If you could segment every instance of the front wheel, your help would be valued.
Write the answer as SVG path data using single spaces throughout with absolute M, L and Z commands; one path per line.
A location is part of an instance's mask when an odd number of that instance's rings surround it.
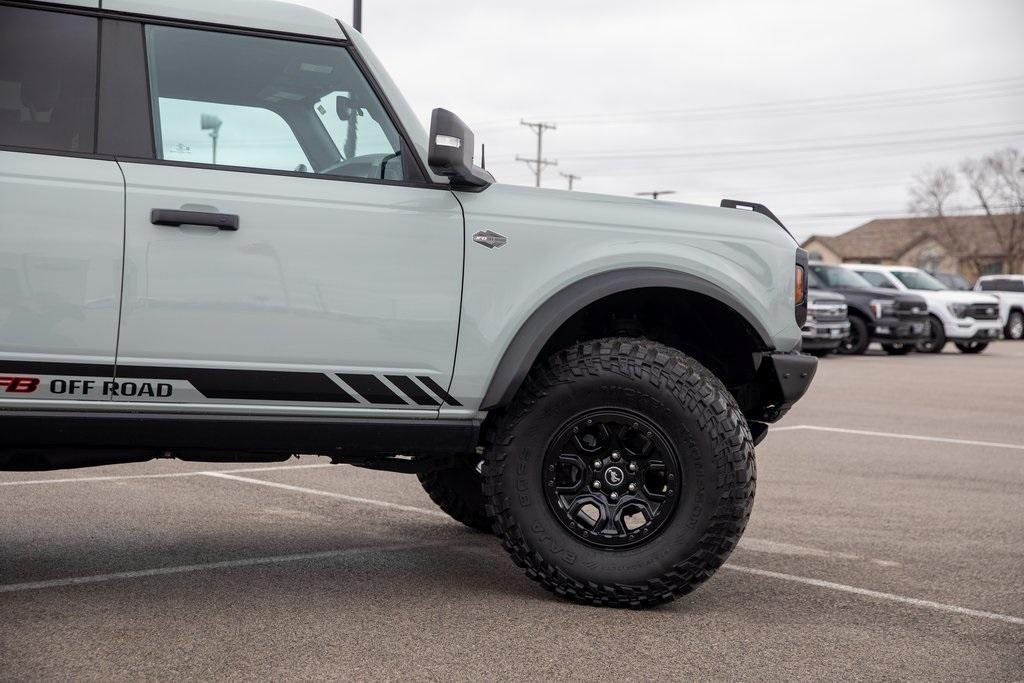
M 554 355 L 532 372 L 511 406 L 496 424 L 484 468 L 488 506 L 505 548 L 528 576 L 556 595 L 582 603 L 621 607 L 640 607 L 666 602 L 695 589 L 722 565 L 739 540 L 751 512 L 755 487 L 754 449 L 749 429 L 732 395 L 710 371 L 677 350 L 647 340 L 605 339 L 580 344 Z
M 969 354 L 979 354 L 987 348 L 989 342 L 975 341 L 969 341 L 967 342 L 956 342 L 955 345 L 962 353 Z
M 917 351 L 924 353 L 941 353 L 947 342 L 943 324 L 939 319 L 933 316 L 928 319 L 927 337 L 917 343 Z
M 1004 329 L 1004 334 L 1007 339 L 1016 340 L 1024 339 L 1024 313 L 1017 311 L 1012 311 L 1008 317 L 1007 323 Z
M 870 337 L 868 328 L 866 322 L 859 317 L 851 315 L 849 319 L 850 325 L 850 329 L 848 335 L 841 343 L 838 349 L 840 353 L 852 355 L 860 355 L 865 353 L 870 344 Z

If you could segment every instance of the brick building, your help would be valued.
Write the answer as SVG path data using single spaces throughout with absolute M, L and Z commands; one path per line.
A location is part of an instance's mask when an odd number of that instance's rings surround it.
M 1024 240 L 1024 231 L 1013 223 L 1014 216 L 1008 214 L 991 217 L 983 215 L 931 218 L 876 219 L 840 235 L 832 236 L 813 235 L 801 245 L 813 256 L 830 263 L 853 262 L 916 266 L 932 272 L 943 271 L 960 273 L 972 281 L 980 275 L 1021 272 L 1024 268 L 1020 260 L 1009 257 L 1005 247 L 1013 230 L 1023 233 L 1016 236 L 1017 241 Z

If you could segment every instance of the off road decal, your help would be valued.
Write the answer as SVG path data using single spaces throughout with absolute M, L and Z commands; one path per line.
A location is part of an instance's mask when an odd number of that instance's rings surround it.
M 146 401 L 188 403 L 201 403 L 215 401 L 238 401 L 386 406 L 436 407 L 441 405 L 462 406 L 429 376 L 378 375 L 357 373 L 301 372 L 148 366 L 110 366 L 64 363 L 43 363 L 0 360 L 0 399 L 12 398 Z

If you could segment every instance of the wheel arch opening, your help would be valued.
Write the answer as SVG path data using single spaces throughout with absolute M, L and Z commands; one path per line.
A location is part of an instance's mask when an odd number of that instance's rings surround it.
M 524 350 L 523 333 L 531 334 L 529 321 L 505 353 L 483 403 L 483 409 L 500 408 L 510 402 L 531 369 L 550 355 L 579 342 L 606 337 L 622 336 L 648 339 L 679 349 L 705 366 L 739 397 L 745 387 L 753 382 L 758 369 L 758 353 L 772 349 L 767 333 L 714 291 L 697 291 L 693 288 L 656 284 L 620 289 L 593 299 L 563 314 L 558 322 L 534 337 L 528 349 Z M 534 316 L 542 313 L 544 306 Z

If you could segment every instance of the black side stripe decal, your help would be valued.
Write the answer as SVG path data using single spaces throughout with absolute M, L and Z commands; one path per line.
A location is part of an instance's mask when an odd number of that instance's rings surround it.
M 392 405 L 407 405 L 407 402 L 403 399 L 374 375 L 352 374 L 340 374 L 336 375 L 371 404 Z
M 71 363 L 10 360 L 0 359 L 0 373 L 26 373 L 44 375 L 129 379 L 158 379 L 187 381 L 206 398 L 224 400 L 279 401 L 358 404 L 359 400 L 325 373 L 156 366 L 139 366 Z M 386 375 L 387 379 L 418 406 L 438 406 L 442 403 L 458 407 L 463 406 L 429 376 L 417 376 L 422 387 L 407 375 Z M 342 374 L 336 375 L 369 403 L 377 405 L 409 405 L 408 401 L 373 374 Z M 432 396 L 423 387 L 437 396 Z
M 251 370 L 238 370 L 162 367 L 118 366 L 116 372 L 117 378 L 163 379 L 179 379 L 188 381 L 203 395 L 211 399 L 266 400 L 306 402 L 357 403 L 356 399 L 322 373 Z
M 397 375 L 388 375 L 385 377 L 397 387 L 418 405 L 425 406 L 439 406 L 439 402 L 432 397 L 411 379 L 410 377 Z
M 417 376 L 417 379 L 446 403 L 451 406 L 460 407 L 463 405 L 450 395 L 431 378 L 427 376 Z

